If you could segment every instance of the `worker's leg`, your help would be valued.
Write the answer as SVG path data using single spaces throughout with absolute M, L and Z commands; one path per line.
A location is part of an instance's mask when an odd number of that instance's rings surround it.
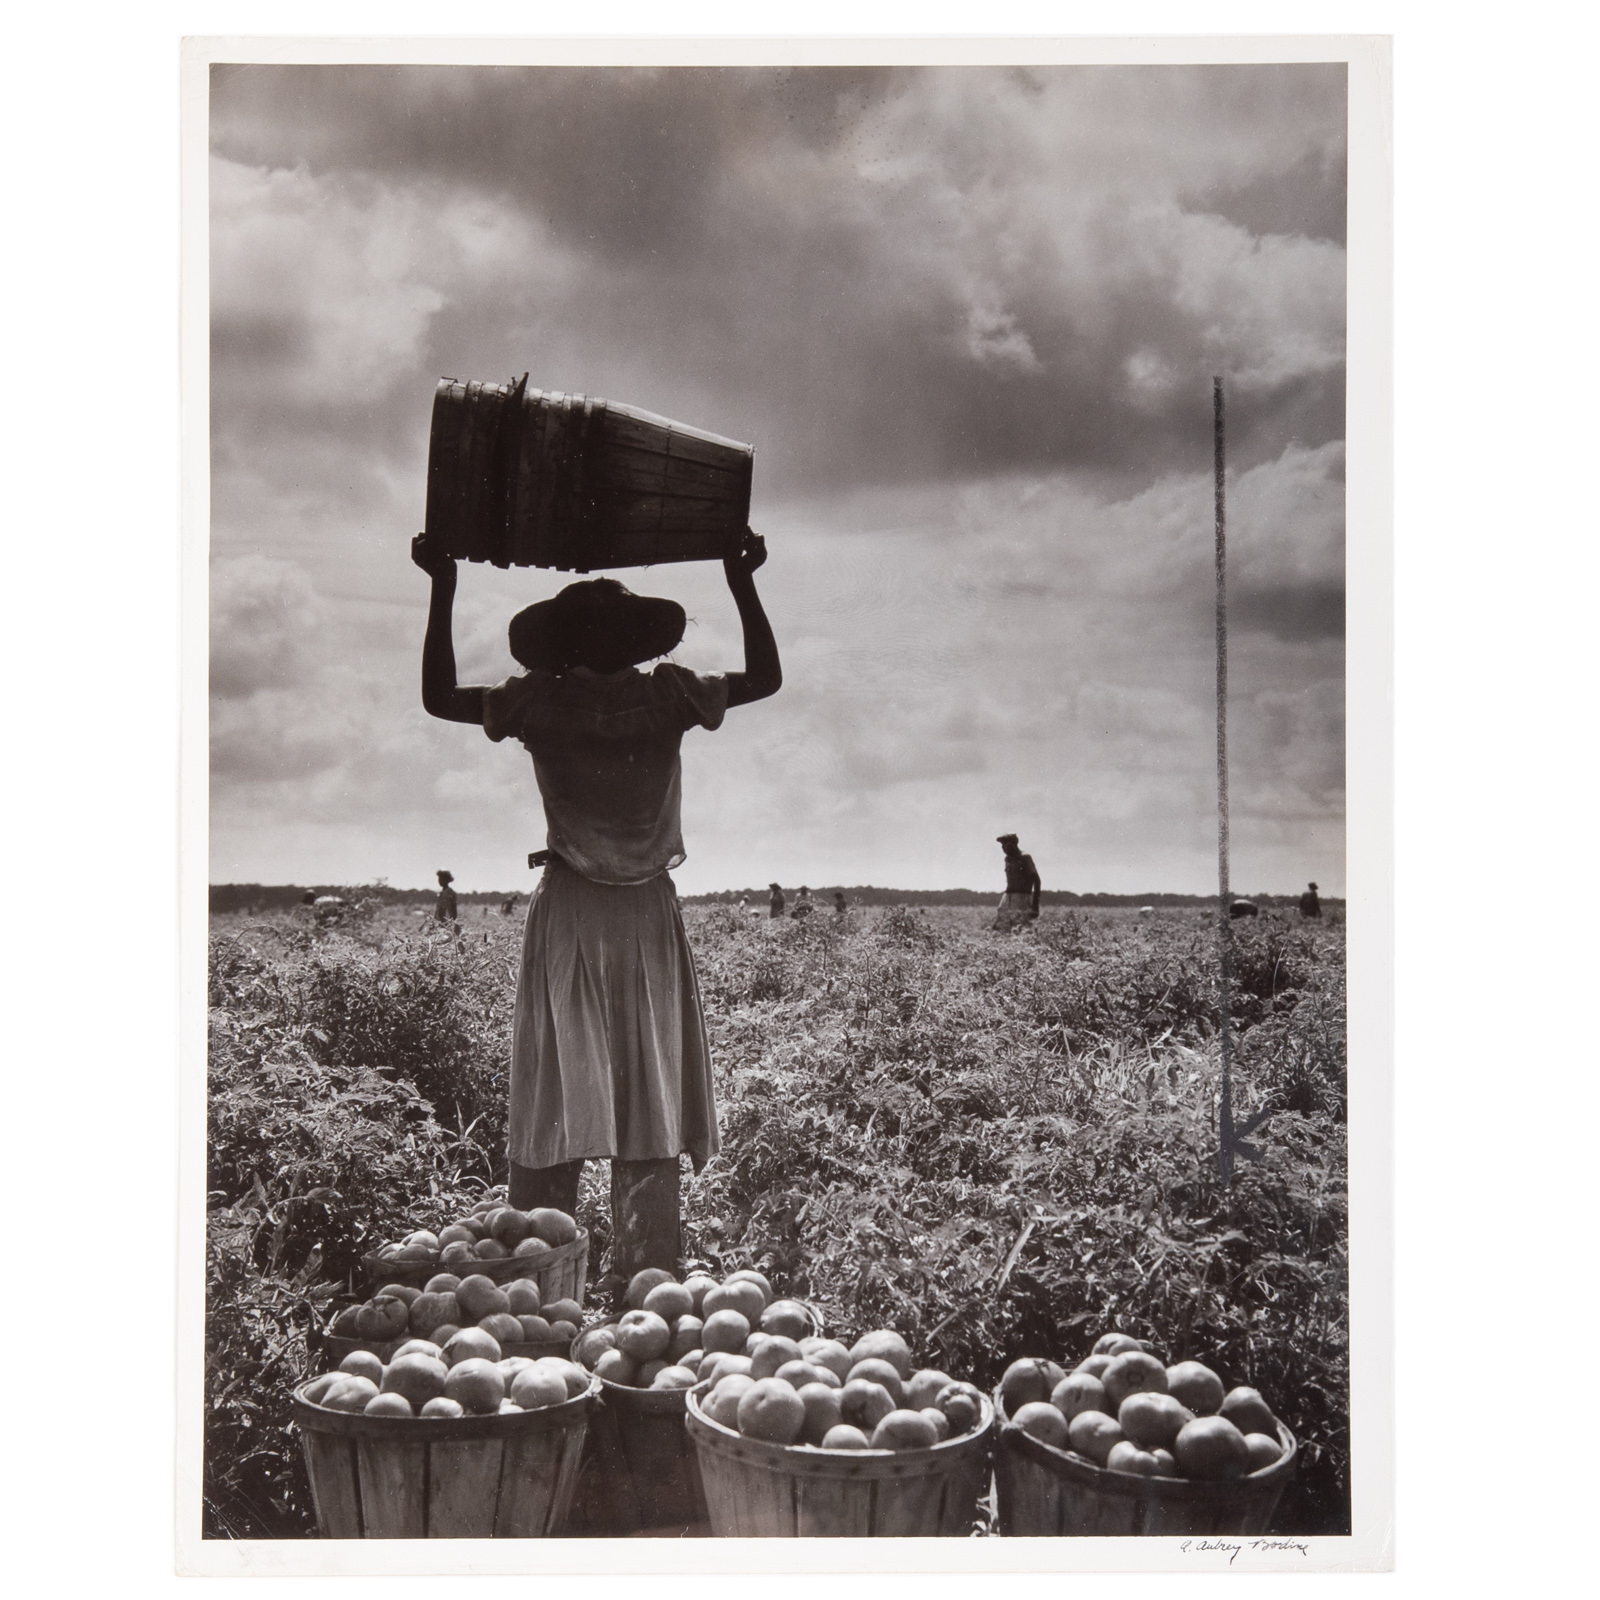
M 582 1159 L 544 1168 L 530 1168 L 511 1162 L 508 1198 L 509 1205 L 517 1209 L 553 1208 L 574 1216 L 576 1212 L 580 1179 L 584 1163 Z
M 679 1190 L 679 1159 L 675 1157 L 659 1160 L 611 1161 L 613 1247 L 611 1273 L 627 1280 L 644 1267 L 659 1267 L 677 1275 L 682 1250 Z

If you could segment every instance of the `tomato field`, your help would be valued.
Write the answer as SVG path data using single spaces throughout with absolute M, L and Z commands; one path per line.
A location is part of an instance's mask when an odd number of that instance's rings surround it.
M 987 909 L 874 907 L 769 922 L 718 904 L 684 910 L 697 959 L 717 1077 L 723 1149 L 684 1189 L 687 1251 L 720 1272 L 750 1265 L 820 1307 L 839 1335 L 892 1326 L 929 1362 L 988 1387 L 1017 1355 L 1078 1359 L 1110 1327 L 1151 1340 L 1165 1360 L 1202 1359 L 1232 1383 L 1258 1387 L 1301 1440 L 1301 1467 L 1277 1514 L 1278 1532 L 1339 1533 L 1349 1529 L 1344 928 L 1337 914 L 1315 923 L 1277 912 L 1235 929 L 1236 1113 L 1270 1112 L 1229 1185 L 1217 1176 L 1216 926 L 1198 909 L 1051 911 L 1017 935 L 991 932 Z M 322 927 L 300 912 L 214 915 L 210 951 L 205 1527 L 208 1537 L 309 1537 L 316 1529 L 287 1404 L 291 1385 L 318 1368 L 317 1330 L 359 1280 L 359 1257 L 375 1239 L 436 1220 L 504 1177 L 505 1087 L 521 918 L 469 906 L 456 932 L 391 903 Z M 587 1167 L 578 1220 L 592 1232 L 590 1279 L 605 1269 L 607 1172 Z

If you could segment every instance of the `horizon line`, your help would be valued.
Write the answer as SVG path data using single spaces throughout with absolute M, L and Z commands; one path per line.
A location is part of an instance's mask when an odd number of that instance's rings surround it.
M 378 881 L 363 883 L 230 881 L 208 883 L 209 890 L 305 891 L 318 888 L 429 895 L 438 893 L 435 885 L 404 886 Z M 802 885 L 816 894 L 863 892 L 927 896 L 958 894 L 995 899 L 1003 890 L 949 885 L 931 889 L 875 884 L 828 884 Z M 1058 888 L 1041 890 L 1041 899 L 1062 895 L 1084 898 L 1217 900 L 1217 891 L 1203 892 L 1147 889 L 1140 891 L 1096 890 Z M 768 885 L 747 885 L 677 894 L 680 900 L 703 900 L 722 896 L 767 895 Z M 510 889 L 495 888 L 471 890 L 456 888 L 459 898 L 479 896 L 502 899 L 532 894 L 532 887 Z M 1232 891 L 1235 899 L 1298 897 L 1304 889 Z M 1345 896 L 1318 891 L 1323 900 L 1341 900 Z M 796 893 L 801 885 L 783 886 L 788 894 Z

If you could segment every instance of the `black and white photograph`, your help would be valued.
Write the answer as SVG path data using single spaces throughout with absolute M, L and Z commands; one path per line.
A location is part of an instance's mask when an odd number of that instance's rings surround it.
M 1384 1104 L 1389 1056 L 1350 1023 L 1388 911 L 1377 849 L 1353 831 L 1351 651 L 1383 656 L 1388 525 L 1346 486 L 1387 470 L 1359 453 L 1352 327 L 1387 257 L 1356 254 L 1354 219 L 1386 186 L 1382 41 L 1215 40 L 1210 47 L 836 50 L 439 51 L 197 40 L 186 59 L 190 355 L 207 397 L 190 528 L 206 629 L 204 1062 L 190 1085 L 204 1181 L 184 1198 L 205 1255 L 178 1518 L 194 1562 L 270 1545 L 294 1571 L 368 1571 L 359 1541 L 421 1541 L 413 1571 L 450 1572 L 469 1544 L 497 1571 L 605 1569 L 629 1540 L 715 1567 L 719 1541 L 804 1572 L 809 1548 L 748 1541 L 846 1540 L 879 1570 L 940 1537 L 955 1567 L 1327 1570 L 1389 1563 L 1387 1347 L 1376 1333 L 1353 1426 L 1352 1372 L 1388 1290 L 1350 1217 L 1361 1184 L 1370 1228 L 1387 1229 L 1387 1172 L 1363 1164 L 1351 1103 Z M 1360 382 L 1385 384 L 1387 348 L 1367 336 Z

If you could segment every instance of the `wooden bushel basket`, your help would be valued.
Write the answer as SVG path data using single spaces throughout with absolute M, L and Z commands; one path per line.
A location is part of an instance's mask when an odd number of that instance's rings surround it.
M 600 1399 L 592 1414 L 568 1531 L 593 1536 L 630 1534 L 650 1529 L 671 1528 L 707 1522 L 708 1513 L 698 1457 L 685 1426 L 687 1390 L 636 1389 L 600 1380 Z
M 516 384 L 442 379 L 435 392 L 430 438 L 426 522 L 428 541 L 456 559 L 587 572 L 606 568 L 720 558 L 734 553 L 749 519 L 753 447 L 638 409 L 587 396 L 528 389 L 526 373 Z
M 601 1399 L 591 1420 L 571 1523 L 572 1531 L 592 1530 L 595 1534 L 626 1533 L 707 1522 L 708 1512 L 698 1454 L 686 1428 L 688 1390 L 642 1389 L 601 1380 Z M 808 1312 L 815 1333 L 824 1331 L 821 1311 L 807 1302 L 798 1302 Z M 617 1318 L 601 1318 L 584 1330 L 616 1325 Z
M 390 1283 L 421 1288 L 439 1272 L 450 1272 L 462 1278 L 475 1274 L 486 1276 L 496 1285 L 527 1277 L 538 1285 L 542 1304 L 565 1298 L 582 1305 L 586 1282 L 589 1238 L 587 1230 L 580 1228 L 574 1240 L 537 1257 L 513 1256 L 478 1261 L 442 1263 L 437 1255 L 426 1261 L 382 1259 L 375 1251 L 362 1257 L 362 1268 L 373 1290 Z
M 697 1449 L 712 1530 L 716 1537 L 966 1537 L 974 1530 L 980 1499 L 987 1490 L 996 1414 L 987 1399 L 977 1429 L 927 1449 L 890 1452 L 845 1452 L 781 1446 L 746 1438 L 708 1418 L 700 1408 L 703 1386 L 689 1392 L 686 1427 Z
M 1001 1425 L 994 1468 L 997 1525 L 1003 1536 L 1162 1536 L 1264 1535 L 1296 1463 L 1297 1442 L 1281 1422 L 1277 1429 L 1285 1452 L 1275 1464 L 1241 1479 L 1221 1481 L 1145 1477 L 1096 1467 L 1026 1434 L 1007 1419 L 997 1393 L 995 1403 Z
M 593 1383 L 585 1393 L 541 1410 L 478 1417 L 438 1418 L 371 1416 L 334 1411 L 306 1401 L 297 1389 L 292 1416 L 300 1428 L 320 1534 L 324 1538 L 517 1538 L 554 1536 L 563 1530 L 576 1482 L 587 1421 L 598 1387 Z

